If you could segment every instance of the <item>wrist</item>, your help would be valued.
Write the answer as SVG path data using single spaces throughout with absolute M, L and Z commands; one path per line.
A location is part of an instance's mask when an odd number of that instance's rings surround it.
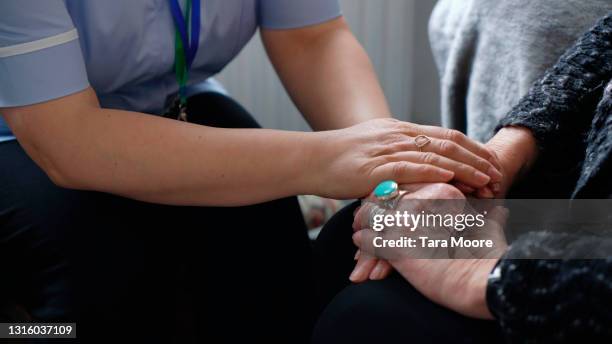
M 537 143 L 530 130 L 522 127 L 505 127 L 500 130 L 487 144 L 497 155 L 502 166 L 503 172 L 509 180 L 508 181 L 509 184 L 526 172 L 533 166 L 537 158 Z
M 472 273 L 467 289 L 466 294 L 468 297 L 466 298 L 467 304 L 463 313 L 471 317 L 482 319 L 490 320 L 494 319 L 487 304 L 487 288 L 489 275 L 497 263 L 498 259 L 479 259 Z
M 307 132 L 303 134 L 303 139 L 299 141 L 296 147 L 297 155 L 296 166 L 299 166 L 298 171 L 294 180 L 295 187 L 297 194 L 308 195 L 322 195 L 324 192 L 323 188 L 325 177 L 325 168 L 330 163 L 326 163 L 327 159 L 325 155 L 327 143 L 327 136 L 326 132 Z

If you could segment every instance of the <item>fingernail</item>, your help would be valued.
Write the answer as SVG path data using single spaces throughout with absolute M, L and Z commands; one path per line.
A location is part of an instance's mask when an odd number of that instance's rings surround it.
M 357 266 L 352 272 L 350 276 L 349 275 L 349 280 L 352 282 L 356 282 L 360 280 L 359 278 L 361 274 L 361 267 Z
M 494 180 L 501 180 L 501 179 L 503 176 L 500 171 L 498 171 L 495 167 L 491 166 L 488 170 L 488 175 Z
M 491 186 L 492 191 L 495 193 L 496 193 L 500 192 L 501 188 L 501 187 L 500 183 L 492 183 Z
M 443 178 L 450 180 L 453 178 L 454 178 L 454 172 L 446 170 L 441 170 L 441 174 Z
M 490 187 L 486 187 L 482 189 L 481 190 L 481 196 L 484 198 L 493 198 L 494 196 L 493 192 L 488 188 Z
M 489 176 L 479 171 L 476 171 L 475 174 L 476 180 L 478 184 L 484 184 L 482 185 L 489 183 L 491 179 Z
M 377 264 L 370 274 L 369 278 L 372 280 L 378 280 L 382 278 L 383 270 L 382 264 L 383 263 L 379 262 Z

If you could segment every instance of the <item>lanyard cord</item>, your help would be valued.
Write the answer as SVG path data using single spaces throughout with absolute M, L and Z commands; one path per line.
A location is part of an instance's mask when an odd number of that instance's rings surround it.
M 182 12 L 178 0 L 169 0 L 170 6 L 175 27 L 175 59 L 174 68 L 177 81 L 179 88 L 179 96 L 181 105 L 186 105 L 186 87 L 189 77 L 189 72 L 199 46 L 200 24 L 200 0 L 186 0 L 184 14 Z

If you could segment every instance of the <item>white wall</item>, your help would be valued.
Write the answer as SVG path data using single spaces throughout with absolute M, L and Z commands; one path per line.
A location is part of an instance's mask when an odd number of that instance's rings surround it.
M 356 36 L 368 51 L 390 103 L 392 110 L 397 118 L 422 123 L 439 123 L 439 95 L 437 74 L 431 55 L 427 34 L 428 17 L 436 0 L 341 0 L 343 12 Z M 309 130 L 307 125 L 287 95 L 268 61 L 259 38 L 255 37 L 239 56 L 219 77 L 230 93 L 248 109 L 264 127 L 294 130 Z

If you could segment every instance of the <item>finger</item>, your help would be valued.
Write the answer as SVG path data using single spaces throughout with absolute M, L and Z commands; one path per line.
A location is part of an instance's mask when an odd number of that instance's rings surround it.
M 354 283 L 361 283 L 367 280 L 371 272 L 377 264 L 378 259 L 372 256 L 361 253 L 359 258 L 353 271 L 349 277 L 349 280 Z
M 417 130 L 421 132 L 421 134 L 440 139 L 451 141 L 465 148 L 485 160 L 490 161 L 499 172 L 500 170 L 500 165 L 496 166 L 495 162 L 497 158 L 496 154 L 484 144 L 471 139 L 461 132 L 460 131 L 432 126 L 419 126 Z
M 475 189 L 460 182 L 456 182 L 455 184 L 454 182 L 455 187 L 456 187 L 461 191 L 466 194 L 471 194 L 475 192 L 476 191 Z
M 352 238 L 354 243 L 361 251 L 360 256 L 361 260 L 362 258 L 367 257 L 371 258 L 376 256 L 375 248 L 373 244 L 373 240 L 377 234 L 370 230 L 361 230 L 354 233 Z M 368 274 L 372 270 L 368 270 Z
M 356 208 L 353 213 L 353 220 L 352 227 L 354 231 L 356 231 L 360 229 L 362 229 L 361 226 L 362 225 L 361 223 L 360 216 L 359 215 L 363 206 L 360 206 Z
M 385 260 L 383 260 L 379 259 L 376 265 L 370 274 L 369 277 L 370 280 L 381 280 L 386 278 L 390 274 L 392 270 L 392 266 Z
M 491 153 L 492 157 L 487 161 L 491 162 L 501 173 L 502 169 L 502 166 L 499 158 L 496 152 L 492 149 L 488 147 L 487 148 Z
M 374 169 L 372 177 L 377 180 L 393 180 L 400 184 L 420 183 L 431 182 L 448 182 L 453 179 L 454 175 L 452 171 L 447 170 L 431 165 L 413 163 L 405 161 L 397 161 L 384 164 Z
M 385 279 L 392 273 L 394 269 L 392 265 L 387 261 L 385 260 L 386 265 L 381 276 L 381 279 Z
M 433 152 L 459 162 L 470 165 L 490 177 L 491 181 L 498 182 L 502 180 L 502 175 L 494 165 L 489 161 L 484 159 L 452 141 L 433 138 L 430 143 L 422 148 L 423 151 L 428 152 Z
M 466 137 L 461 132 L 435 127 L 419 126 L 416 128 L 410 124 L 405 124 L 408 129 L 404 132 L 409 136 L 407 144 L 399 142 L 393 146 L 393 151 L 420 150 L 415 141 L 415 137 L 419 135 L 425 135 L 432 139 L 430 143 L 421 148 L 425 151 L 432 151 L 432 146 L 434 151 L 439 154 L 468 164 L 488 175 L 494 181 L 501 181 L 502 175 L 500 171 L 500 166 L 496 154 L 487 147 Z
M 363 202 L 363 205 L 359 209 L 359 210 L 355 215 L 353 223 L 353 227 L 354 233 L 365 228 L 368 226 L 372 212 L 374 207 L 378 207 L 375 203 L 369 202 Z
M 490 185 L 491 191 L 497 195 L 500 193 L 501 193 L 501 183 L 497 182 L 495 183 L 493 183 Z
M 491 199 L 495 197 L 494 193 L 493 193 L 489 187 L 485 187 L 478 190 L 477 189 L 476 195 L 478 198 L 485 199 Z
M 428 187 L 432 184 L 428 183 L 413 183 L 411 184 L 403 184 L 399 186 L 400 189 L 409 193 L 413 193 L 421 190 Z
M 407 151 L 394 154 L 389 158 L 398 161 L 409 161 L 417 163 L 432 165 L 438 167 L 454 172 L 454 179 L 464 184 L 473 188 L 480 188 L 486 185 L 490 182 L 491 178 L 486 174 L 471 166 L 471 165 L 450 159 L 432 152 L 425 153 L 412 151 Z
M 399 185 L 399 189 L 405 191 L 409 193 L 413 193 L 418 191 L 421 189 L 428 187 L 432 183 L 411 183 L 409 184 L 401 184 Z M 377 198 L 375 197 L 374 193 L 372 193 L 365 198 L 364 197 L 364 201 L 368 201 L 368 202 L 364 202 L 362 203 L 362 207 L 368 205 L 368 203 L 369 202 L 376 202 Z M 357 216 L 358 213 L 353 215 Z

